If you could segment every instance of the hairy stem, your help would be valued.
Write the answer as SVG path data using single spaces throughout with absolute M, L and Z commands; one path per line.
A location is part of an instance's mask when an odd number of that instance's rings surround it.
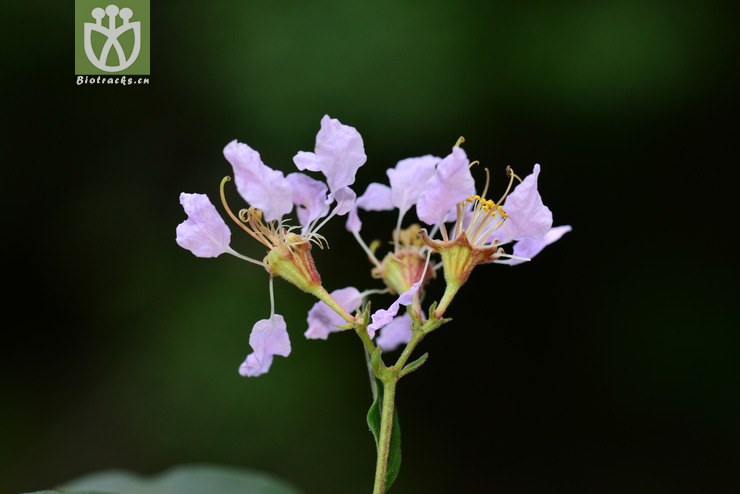
M 393 427 L 395 393 L 398 376 L 392 376 L 394 377 L 383 382 L 383 393 L 381 419 L 377 452 L 377 459 L 373 494 L 385 494 L 385 488 L 387 473 L 387 466 L 390 449 L 391 436 Z

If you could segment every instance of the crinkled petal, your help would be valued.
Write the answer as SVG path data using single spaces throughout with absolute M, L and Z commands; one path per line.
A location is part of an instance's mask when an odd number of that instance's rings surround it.
M 212 203 L 205 194 L 198 194 L 180 193 L 180 202 L 189 218 L 176 227 L 176 240 L 178 245 L 190 251 L 198 257 L 209 258 L 216 257 L 224 253 L 234 252 L 230 247 L 230 231 Z
M 356 199 L 356 193 L 348 187 L 342 187 L 339 189 L 330 193 L 326 201 L 327 206 L 334 201 L 338 202 L 332 214 L 340 215 L 340 216 L 348 213 L 354 208 Z
M 370 338 L 374 338 L 376 331 L 391 323 L 393 319 L 397 314 L 401 305 L 407 306 L 412 303 L 414 295 L 417 293 L 421 286 L 422 280 L 418 280 L 408 291 L 404 292 L 386 309 L 380 309 L 371 315 L 372 323 L 367 326 L 367 330 Z
M 293 160 L 299 170 L 321 171 L 326 177 L 330 191 L 334 192 L 343 187 L 348 186 L 354 183 L 357 169 L 365 163 L 367 159 L 362 138 L 355 128 L 344 124 L 326 115 L 321 119 L 321 128 L 316 136 L 315 152 L 298 152 Z
M 383 184 L 377 183 L 370 183 L 365 191 L 357 200 L 356 207 L 369 211 L 377 211 L 392 210 L 394 206 L 391 200 L 391 188 Z
M 530 259 L 537 255 L 547 246 L 557 241 L 566 233 L 572 230 L 572 226 L 567 225 L 552 228 L 543 237 L 537 238 L 527 237 L 520 240 L 513 245 L 513 255 Z M 527 261 L 512 258 L 501 262 L 510 265 L 516 265 Z
M 308 328 L 304 335 L 310 339 L 321 339 L 326 340 L 330 333 L 339 331 L 336 326 L 340 326 L 346 323 L 336 312 L 323 302 L 319 301 L 313 305 L 308 314 Z M 360 307 L 362 300 L 360 292 L 355 287 L 348 287 L 333 291 L 331 295 L 344 309 L 351 313 Z
M 441 160 L 441 158 L 429 155 L 419 157 L 409 158 L 399 161 L 394 168 L 387 170 L 388 175 L 392 192 L 391 196 L 392 204 L 397 208 L 404 213 L 416 204 L 420 195 L 435 172 L 435 167 Z
M 274 354 L 286 357 L 290 354 L 291 348 L 286 325 L 283 316 L 276 314 L 267 319 L 264 319 L 257 322 L 253 327 L 249 340 L 250 345 L 254 351 L 246 357 L 239 369 L 239 373 L 243 376 L 255 377 L 267 372 L 271 366 Z
M 356 207 L 351 209 L 348 215 L 345 225 L 346 229 L 351 232 L 355 233 L 359 233 L 362 227 L 362 222 L 359 217 L 358 212 Z
M 292 201 L 297 207 L 297 214 L 299 222 L 305 227 L 318 218 L 324 215 L 328 210 L 325 203 L 327 196 L 327 187 L 325 183 L 314 179 L 302 173 L 294 172 L 285 177 L 292 187 Z
M 385 352 L 393 351 L 401 345 L 407 344 L 410 340 L 412 336 L 412 318 L 407 312 L 403 315 L 396 317 L 386 326 L 381 329 L 377 339 L 377 343 L 381 348 Z
M 532 175 L 528 175 L 507 197 L 502 207 L 509 217 L 497 231 L 498 238 L 505 242 L 526 237 L 541 238 L 552 228 L 552 213 L 543 203 L 537 188 L 537 182 L 540 171 L 540 165 L 535 163 Z
M 264 164 L 261 159 L 259 153 L 247 145 L 234 140 L 227 145 L 224 150 L 224 155 L 233 168 L 237 189 L 241 196 L 251 205 L 262 210 L 264 218 L 268 221 L 278 220 L 284 215 L 290 212 L 293 207 L 293 195 L 292 186 L 280 171 L 274 170 Z
M 430 225 L 434 225 L 454 219 L 455 205 L 475 193 L 475 186 L 473 177 L 469 169 L 469 163 L 464 150 L 456 145 L 451 153 L 438 164 L 433 175 L 426 183 L 424 189 L 419 195 L 416 207 L 418 216 L 420 220 Z

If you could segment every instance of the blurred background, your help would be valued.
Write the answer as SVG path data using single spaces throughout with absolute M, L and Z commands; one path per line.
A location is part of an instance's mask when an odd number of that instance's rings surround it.
M 238 376 L 253 322 L 269 315 L 266 273 L 233 258 L 198 259 L 175 244 L 175 226 L 186 218 L 177 201 L 181 191 L 217 194 L 219 180 L 231 170 L 221 151 L 235 137 L 260 151 L 266 164 L 290 173 L 297 150 L 312 150 L 321 117 L 326 113 L 361 131 L 369 158 L 356 179 L 359 193 L 399 159 L 429 153 L 444 156 L 461 134 L 468 154 L 490 168 L 499 192 L 506 164 L 524 175 L 541 162 L 540 189 L 558 224 L 573 224 L 574 230 L 528 265 L 479 267 L 448 313 L 455 319 L 423 343 L 430 361 L 400 385 L 398 403 L 403 433 L 403 466 L 393 493 L 615 493 L 740 492 L 740 340 L 737 310 L 738 284 L 734 169 L 737 165 L 738 3 L 632 0 L 540 2 L 336 1 L 213 1 L 152 2 L 151 84 L 147 87 L 77 87 L 73 78 L 72 2 L 6 3 L 3 7 L 3 179 L 4 325 L 0 419 L 0 493 L 43 489 L 97 469 L 119 467 L 149 475 L 181 463 L 206 462 L 243 466 L 273 473 L 310 494 L 370 492 L 375 448 L 364 419 L 371 400 L 361 346 L 351 334 L 333 335 L 327 342 L 304 340 L 305 316 L 314 301 L 282 281 L 276 282 L 277 311 L 285 315 L 294 347 L 290 359 L 276 358 L 270 374 L 251 380 Z M 324 230 L 332 249 L 314 253 L 327 288 L 376 286 L 365 257 L 338 220 Z M 366 239 L 388 237 L 393 215 L 364 214 Z M 233 229 L 236 250 L 259 257 L 262 249 Z

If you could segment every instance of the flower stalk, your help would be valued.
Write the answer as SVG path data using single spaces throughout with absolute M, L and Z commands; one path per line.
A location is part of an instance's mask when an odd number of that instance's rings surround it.
M 383 395 L 381 416 L 380 431 L 378 442 L 375 477 L 374 482 L 373 494 L 385 494 L 388 464 L 393 426 L 395 406 L 395 395 L 398 376 L 396 376 L 383 382 Z

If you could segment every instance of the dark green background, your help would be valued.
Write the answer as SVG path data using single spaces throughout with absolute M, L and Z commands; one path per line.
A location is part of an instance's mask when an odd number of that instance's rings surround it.
M 220 178 L 231 171 L 220 151 L 234 137 L 258 148 L 267 164 L 290 172 L 295 151 L 310 150 L 324 112 L 360 129 L 370 161 L 358 172 L 358 191 L 401 158 L 428 153 L 444 154 L 461 134 L 468 152 L 500 177 L 506 164 L 524 173 L 542 163 L 541 190 L 558 223 L 576 228 L 528 266 L 479 268 L 450 310 L 455 320 L 424 343 L 430 362 L 399 386 L 399 405 L 404 436 L 404 462 L 395 493 L 658 493 L 737 492 L 740 455 L 740 339 L 738 334 L 736 245 L 728 238 L 738 226 L 734 171 L 737 165 L 738 8 L 731 2 L 609 0 L 549 2 L 156 2 L 152 6 L 151 86 L 76 87 L 73 78 L 73 7 L 58 1 L 5 4 L 3 118 L 10 128 L 3 146 L 3 233 L 5 306 L 0 415 L 0 492 L 46 488 L 92 470 L 116 466 L 150 474 L 182 462 L 217 462 L 261 469 L 283 477 L 309 493 L 369 493 L 374 465 L 373 441 L 363 421 L 370 399 L 361 348 L 352 334 L 334 335 L 327 343 L 302 338 L 310 298 L 282 282 L 276 284 L 277 307 L 289 324 L 294 352 L 259 379 L 241 379 L 236 372 L 247 351 L 251 324 L 268 315 L 267 276 L 255 267 L 231 258 L 200 260 L 175 245 L 174 227 L 185 218 L 176 200 L 180 191 L 216 193 Z M 315 254 L 327 288 L 366 283 L 367 261 L 338 221 L 324 231 L 332 249 Z M 388 235 L 393 216 L 365 214 L 367 237 Z M 259 247 L 234 231 L 234 247 L 259 257 Z

